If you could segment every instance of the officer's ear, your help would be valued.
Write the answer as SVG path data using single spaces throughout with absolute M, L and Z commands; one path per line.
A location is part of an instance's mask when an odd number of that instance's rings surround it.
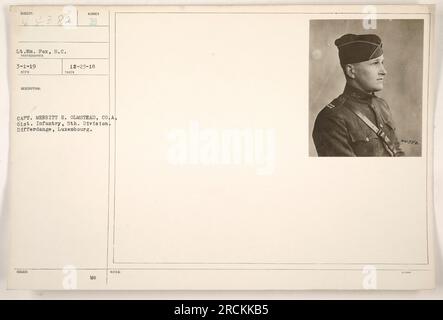
M 355 79 L 355 69 L 354 65 L 350 64 L 347 64 L 343 66 L 343 70 L 345 74 L 346 78 Z

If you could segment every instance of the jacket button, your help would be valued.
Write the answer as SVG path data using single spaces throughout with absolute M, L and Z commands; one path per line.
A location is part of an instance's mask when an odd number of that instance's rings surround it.
M 381 122 L 380 124 L 380 128 L 383 128 L 383 124 Z
M 368 142 L 369 142 L 369 138 L 367 136 L 365 140 Z

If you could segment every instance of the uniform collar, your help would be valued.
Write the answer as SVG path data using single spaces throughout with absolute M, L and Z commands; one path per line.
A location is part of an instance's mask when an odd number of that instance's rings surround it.
M 373 92 L 372 94 L 364 92 L 348 84 L 346 84 L 343 94 L 354 98 L 358 100 L 366 101 L 370 102 L 373 97 L 375 97 L 375 95 Z

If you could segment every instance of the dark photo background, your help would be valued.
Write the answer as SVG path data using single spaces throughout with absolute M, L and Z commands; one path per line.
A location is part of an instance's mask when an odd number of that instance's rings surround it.
M 386 100 L 391 109 L 399 140 L 415 141 L 419 144 L 410 143 L 402 143 L 401 145 L 407 156 L 421 156 L 422 144 L 421 132 L 422 128 L 423 48 L 423 20 L 377 20 L 376 29 L 364 29 L 362 20 L 310 20 L 309 101 L 309 156 L 317 156 L 312 137 L 313 124 L 319 111 L 331 101 L 342 93 L 345 85 L 345 79 L 339 61 L 337 48 L 334 44 L 334 40 L 347 33 L 362 34 L 375 33 L 383 40 L 384 62 L 387 71 L 384 84 L 384 89 L 376 94 Z

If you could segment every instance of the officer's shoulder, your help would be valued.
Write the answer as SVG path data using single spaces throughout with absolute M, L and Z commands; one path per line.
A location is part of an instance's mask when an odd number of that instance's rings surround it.
M 322 117 L 338 117 L 342 116 L 345 112 L 346 110 L 345 105 L 347 101 L 347 97 L 343 95 L 340 95 L 329 103 L 320 111 L 319 116 Z

